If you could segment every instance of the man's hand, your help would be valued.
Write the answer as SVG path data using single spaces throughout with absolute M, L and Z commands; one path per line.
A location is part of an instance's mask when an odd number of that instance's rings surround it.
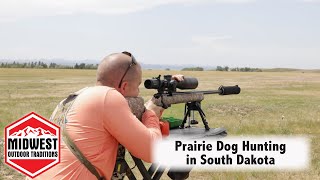
M 151 110 L 152 111 L 156 114 L 159 119 L 160 119 L 161 116 L 164 110 L 165 109 L 161 107 L 154 104 L 153 99 L 153 98 L 151 99 L 145 103 L 145 106 L 147 110 Z
M 172 79 L 178 81 L 179 82 L 184 80 L 184 75 L 179 74 L 177 75 L 172 75 Z

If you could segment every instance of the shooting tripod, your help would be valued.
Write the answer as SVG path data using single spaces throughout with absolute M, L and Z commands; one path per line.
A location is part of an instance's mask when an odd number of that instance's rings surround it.
M 190 118 L 191 114 L 191 112 L 194 113 L 194 111 L 198 111 L 201 117 L 203 123 L 206 130 L 208 131 L 211 128 L 208 126 L 208 122 L 207 122 L 205 114 L 201 108 L 201 102 L 193 101 L 195 102 L 189 102 L 185 103 L 185 105 L 184 118 L 182 124 L 178 127 L 181 129 L 185 128 L 184 124 L 185 124 L 188 117 Z M 189 127 L 191 126 L 186 126 Z
M 153 163 L 149 168 L 148 171 L 146 168 L 143 163 L 141 159 L 137 158 L 130 153 L 131 156 L 135 163 L 135 164 L 138 168 L 140 172 L 143 177 L 144 180 L 159 180 L 163 173 L 165 169 L 166 168 L 161 167 L 158 165 Z M 136 178 L 131 169 L 125 160 L 124 164 L 126 169 L 126 176 L 127 176 L 129 180 L 136 180 Z M 123 178 L 118 178 L 121 179 Z

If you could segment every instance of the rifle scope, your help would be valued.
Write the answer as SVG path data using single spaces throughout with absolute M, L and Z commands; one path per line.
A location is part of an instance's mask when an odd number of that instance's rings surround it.
M 172 76 L 170 75 L 165 75 L 163 80 L 160 79 L 160 75 L 156 78 L 154 78 L 145 80 L 144 84 L 145 88 L 150 89 L 166 90 L 175 91 L 176 88 L 183 89 L 196 89 L 198 86 L 198 81 L 196 78 L 190 77 L 184 77 L 184 80 L 180 82 L 176 81 L 177 80 L 172 80 Z

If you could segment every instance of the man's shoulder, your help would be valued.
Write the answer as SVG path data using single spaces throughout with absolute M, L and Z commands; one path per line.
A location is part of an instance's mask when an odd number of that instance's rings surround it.
M 113 90 L 115 89 L 107 86 L 93 86 L 91 87 L 87 87 L 80 90 L 79 89 L 80 93 L 79 94 L 85 93 L 86 94 L 106 94 L 108 91 Z
M 85 117 L 88 112 L 93 112 L 99 114 L 99 112 L 100 112 L 104 111 L 105 107 L 105 103 L 106 99 L 112 97 L 112 96 L 107 95 L 111 92 L 116 91 L 112 88 L 105 86 L 94 86 L 83 89 L 79 94 L 78 94 L 75 100 L 71 109 L 71 113 L 72 115 L 73 110 L 82 115 L 78 116 Z

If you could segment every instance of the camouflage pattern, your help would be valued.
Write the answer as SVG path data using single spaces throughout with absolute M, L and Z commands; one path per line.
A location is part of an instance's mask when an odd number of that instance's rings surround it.
M 67 123 L 67 119 L 66 118 L 67 114 L 66 114 L 71 107 L 74 101 L 79 94 L 88 88 L 89 87 L 86 87 L 76 92 L 72 93 L 66 98 L 61 101 L 56 107 L 50 118 L 50 121 L 54 123 L 62 128 L 64 128 L 66 123 Z

